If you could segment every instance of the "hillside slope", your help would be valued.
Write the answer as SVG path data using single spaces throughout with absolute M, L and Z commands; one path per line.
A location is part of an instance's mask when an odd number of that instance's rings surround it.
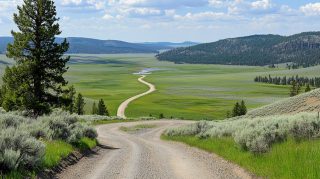
M 293 97 L 282 100 L 260 108 L 258 108 L 248 112 L 249 113 L 245 116 L 252 117 L 258 117 L 274 115 L 284 115 L 288 114 L 290 115 L 297 114 L 303 112 L 320 112 L 320 89 L 316 89 L 312 91 L 307 93 L 306 93 Z
M 320 32 L 307 32 L 290 36 L 270 35 L 256 35 L 244 37 L 227 39 L 211 43 L 201 44 L 195 46 L 175 49 L 161 53 L 156 57 L 160 60 L 171 61 L 178 63 L 186 63 L 219 64 L 248 65 L 266 65 L 289 62 L 294 62 L 301 65 L 308 66 L 318 64 L 320 63 Z
M 96 54 L 107 54 L 130 53 L 158 53 L 158 51 L 165 49 L 172 49 L 172 47 L 167 44 L 157 43 L 147 44 L 149 43 L 131 43 L 122 41 L 112 40 L 101 40 L 88 38 L 72 37 L 68 37 L 67 40 L 70 44 L 70 48 L 68 53 L 79 54 L 77 53 Z M 0 37 L 0 53 L 5 53 L 8 43 L 13 43 L 13 37 Z M 56 38 L 56 42 L 62 42 L 63 38 Z

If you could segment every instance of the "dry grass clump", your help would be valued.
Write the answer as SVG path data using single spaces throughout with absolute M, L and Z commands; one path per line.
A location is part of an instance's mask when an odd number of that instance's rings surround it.
M 207 138 L 224 137 L 229 136 L 233 137 L 236 143 L 243 149 L 256 153 L 263 153 L 268 151 L 274 143 L 281 142 L 287 139 L 288 135 L 293 137 L 297 140 L 317 138 L 320 134 L 320 120 L 316 113 L 301 113 L 294 115 L 279 115 L 266 117 L 244 118 L 222 121 L 204 121 L 178 128 L 168 129 L 165 134 L 169 136 L 173 136 L 194 135 L 200 138 Z
M 290 114 L 294 114 L 302 112 L 316 112 L 320 111 L 320 89 L 317 89 L 310 92 L 302 94 L 298 96 L 292 97 L 275 103 L 247 112 L 247 116 L 253 117 L 264 116 L 275 115 Z

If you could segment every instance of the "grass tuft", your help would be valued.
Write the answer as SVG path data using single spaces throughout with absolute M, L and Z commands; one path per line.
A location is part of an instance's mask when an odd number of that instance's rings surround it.
M 81 151 L 83 151 L 87 150 L 92 149 L 97 146 L 98 143 L 96 139 L 92 139 L 85 137 L 84 138 L 80 138 L 82 139 L 76 144 L 76 147 Z
M 58 165 L 61 160 L 69 155 L 74 150 L 72 146 L 72 145 L 62 141 L 47 141 L 45 142 L 46 146 L 46 151 L 43 163 L 43 166 L 46 168 L 51 168 Z

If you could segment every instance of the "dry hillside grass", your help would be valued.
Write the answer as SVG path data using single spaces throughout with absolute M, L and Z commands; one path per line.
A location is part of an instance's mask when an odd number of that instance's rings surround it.
M 260 108 L 258 108 L 248 112 L 247 117 L 258 117 L 274 115 L 293 114 L 295 114 L 303 112 L 320 112 L 320 89 L 317 89 L 310 92 L 302 94 L 298 96 L 292 97 Z

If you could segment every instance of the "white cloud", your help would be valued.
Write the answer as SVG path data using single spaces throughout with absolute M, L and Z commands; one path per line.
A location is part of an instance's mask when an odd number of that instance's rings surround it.
M 62 0 L 62 3 L 61 1 L 62 5 L 68 5 L 73 4 L 78 5 L 82 3 L 82 0 Z
M 191 20 L 195 21 L 200 20 L 214 20 L 224 18 L 226 18 L 228 15 L 224 13 L 220 12 L 216 12 L 206 11 L 208 12 L 192 13 L 187 13 L 187 14 L 182 16 L 180 15 L 176 15 L 173 17 L 177 20 Z
M 310 3 L 305 5 L 301 7 L 300 6 L 301 13 L 302 11 L 305 15 L 309 15 L 311 16 L 316 15 L 320 15 L 320 3 Z
M 182 7 L 199 7 L 206 6 L 209 4 L 208 0 L 110 0 L 109 3 L 109 5 L 114 5 L 118 4 L 126 6 L 135 7 L 145 7 L 162 8 L 160 9 L 167 8 L 174 8 L 176 9 Z
M 176 10 L 172 9 L 168 10 L 166 10 L 164 11 L 166 16 L 174 16 L 176 14 Z
M 114 18 L 112 15 L 106 13 L 102 18 L 106 20 L 110 20 Z
M 251 7 L 254 9 L 261 9 L 265 10 L 268 9 L 272 7 L 272 4 L 270 0 L 259 0 L 251 3 Z
M 122 13 L 120 14 L 123 15 L 131 17 L 148 16 L 152 16 L 161 15 L 161 10 L 153 8 L 147 8 L 143 7 L 145 8 L 122 8 L 118 9 L 118 13 Z
M 219 7 L 223 5 L 225 1 L 226 0 L 209 0 L 209 5 L 216 7 Z
M 19 5 L 23 2 L 20 0 L 0 0 L 0 12 L 4 12 L 9 11 L 15 9 L 16 9 L 17 5 Z

